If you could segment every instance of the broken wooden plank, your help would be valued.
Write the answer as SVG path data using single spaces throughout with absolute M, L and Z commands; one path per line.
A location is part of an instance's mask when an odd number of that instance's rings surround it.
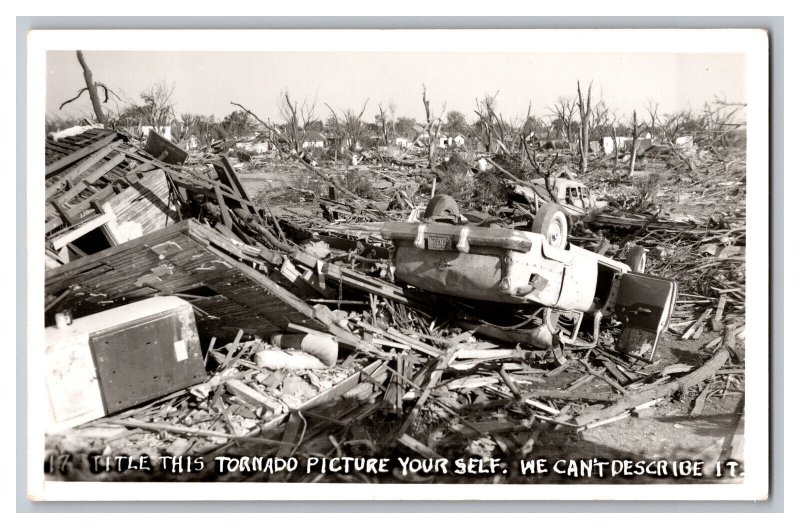
M 122 143 L 122 140 L 118 140 L 94 153 L 89 156 L 75 167 L 53 178 L 57 182 L 46 182 L 47 188 L 45 194 L 45 199 L 49 199 L 62 190 L 64 185 L 69 186 L 74 185 L 77 177 L 108 155 L 114 148 Z
M 95 182 L 125 160 L 125 155 L 121 154 L 117 154 L 93 172 L 74 184 L 72 187 L 57 198 L 58 203 L 64 205 L 68 203 L 73 198 L 88 188 L 88 186 Z
M 455 346 L 448 350 L 445 354 L 440 357 L 429 377 L 423 391 L 410 411 L 406 419 L 396 434 L 396 437 L 400 437 L 405 433 L 416 418 L 422 407 L 429 397 L 434 387 L 439 381 L 444 371 L 457 352 L 459 348 Z
M 273 445 L 282 445 L 282 441 L 277 441 L 260 437 L 241 436 L 205 429 L 186 427 L 174 425 L 166 423 L 146 422 L 132 419 L 108 419 L 103 423 L 128 427 L 129 428 L 139 428 L 147 430 L 168 432 L 207 437 L 214 437 L 228 439 L 238 441 L 245 441 Z
M 287 458 L 293 455 L 296 446 L 299 444 L 298 435 L 301 426 L 304 422 L 299 412 L 294 412 L 289 414 L 289 418 L 286 425 L 282 439 L 283 444 L 278 450 L 276 456 L 280 458 Z
M 714 348 L 720 344 L 723 339 L 723 335 L 712 340 L 703 346 L 703 348 L 709 350 Z M 740 338 L 741 333 L 746 329 L 744 324 L 738 326 L 733 329 L 732 333 L 735 337 Z
M 225 203 L 225 199 L 222 194 L 222 191 L 219 184 L 214 184 L 214 191 L 216 198 L 220 210 L 220 214 L 223 223 L 229 230 L 232 226 L 232 220 L 226 204 Z
M 722 321 L 725 306 L 727 299 L 727 295 L 724 293 L 722 293 L 719 299 L 714 318 L 711 323 L 713 331 L 721 331 L 723 326 Z
M 694 335 L 698 330 L 702 330 L 702 327 L 707 319 L 709 318 L 714 309 L 712 308 L 707 308 L 702 314 L 695 322 L 695 323 L 688 328 L 680 338 L 682 340 L 687 340 L 694 336 Z
M 522 400 L 519 388 L 515 381 L 507 372 L 504 367 L 500 367 L 499 373 L 501 378 L 508 387 L 515 399 L 516 400 Z
M 323 267 L 323 273 L 329 276 L 336 281 L 341 281 L 344 285 L 384 297 L 401 303 L 408 304 L 409 302 L 402 289 L 390 283 L 374 278 L 365 275 L 357 271 L 344 268 L 334 264 L 326 263 Z
M 115 219 L 114 213 L 105 213 L 105 214 L 97 216 L 89 220 L 70 231 L 51 240 L 53 247 L 57 250 L 65 246 L 71 242 Z
M 434 451 L 408 434 L 402 434 L 397 439 L 398 442 L 409 448 L 425 458 L 439 459 L 443 458 Z
M 69 165 L 93 153 L 103 147 L 111 143 L 117 137 L 116 133 L 109 132 L 107 136 L 96 141 L 87 146 L 77 150 L 68 155 L 61 158 L 45 166 L 45 176 L 49 175 L 60 169 Z
M 270 413 L 275 413 L 281 410 L 281 404 L 276 400 L 249 386 L 240 380 L 229 380 L 225 382 L 226 390 L 232 394 L 240 398 L 249 404 L 258 407 L 264 407 Z
M 682 388 L 687 388 L 702 383 L 713 375 L 723 366 L 730 356 L 729 349 L 722 346 L 706 363 L 679 379 L 666 383 L 651 385 L 634 393 L 630 393 L 609 407 L 599 410 L 590 411 L 576 417 L 576 422 L 580 425 L 584 425 L 598 421 L 612 418 L 622 413 L 626 413 L 631 409 L 641 405 L 651 400 L 668 396 Z
M 701 415 L 707 399 L 711 389 L 711 384 L 709 383 L 704 386 L 704 387 L 695 400 L 693 407 L 689 415 L 695 417 Z

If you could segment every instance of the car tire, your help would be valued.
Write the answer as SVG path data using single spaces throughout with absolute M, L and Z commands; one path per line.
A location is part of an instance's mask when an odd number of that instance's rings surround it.
M 569 223 L 566 215 L 563 209 L 556 204 L 548 203 L 541 207 L 534 218 L 531 231 L 538 233 L 544 236 L 548 245 L 561 249 L 566 248 L 569 229 Z
M 424 219 L 434 219 L 442 217 L 451 217 L 456 222 L 460 217 L 460 210 L 455 200 L 450 195 L 435 195 L 429 202 L 424 213 Z
M 625 262 L 625 264 L 629 266 L 634 273 L 644 273 L 646 264 L 646 250 L 640 246 L 634 245 L 628 252 Z

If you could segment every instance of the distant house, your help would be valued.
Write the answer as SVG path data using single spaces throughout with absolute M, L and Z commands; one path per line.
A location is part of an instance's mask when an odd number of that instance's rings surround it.
M 327 139 L 321 132 L 315 131 L 298 132 L 298 139 L 302 149 L 324 149 L 327 144 Z
M 466 141 L 466 137 L 463 134 L 459 133 L 449 138 L 450 146 L 457 147 L 463 147 Z
M 234 145 L 235 148 L 253 154 L 264 154 L 274 149 L 271 143 L 265 139 L 261 138 L 255 138 L 246 141 L 238 142 Z
M 603 152 L 606 154 L 610 154 L 614 152 L 615 148 L 620 151 L 624 150 L 625 142 L 630 140 L 632 139 L 629 137 L 625 137 L 619 136 L 615 137 L 609 136 L 603 137 Z
M 454 136 L 439 135 L 437 138 L 439 148 L 443 149 L 448 148 L 453 148 L 462 146 L 465 144 L 466 138 L 464 135 L 459 133 Z
M 649 148 L 652 144 L 652 135 L 649 131 L 639 135 L 639 144 L 637 147 L 637 152 L 644 149 Z M 630 149 L 630 144 L 632 141 L 632 137 L 624 136 L 616 136 L 616 144 L 617 150 L 621 152 Z M 614 152 L 614 137 L 608 136 L 603 138 L 603 152 L 606 154 L 610 154 Z
M 409 138 L 403 137 L 399 137 L 395 138 L 394 142 L 396 146 L 402 148 L 406 148 L 411 144 L 411 140 Z

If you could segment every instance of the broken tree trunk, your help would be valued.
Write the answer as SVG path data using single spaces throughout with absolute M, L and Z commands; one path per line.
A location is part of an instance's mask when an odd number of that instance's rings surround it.
M 586 99 L 584 101 L 579 80 L 577 86 L 580 120 L 580 166 L 581 174 L 585 175 L 588 169 L 589 143 L 589 129 L 591 113 L 591 82 L 588 88 Z
M 633 124 L 632 137 L 629 169 L 628 173 L 628 177 L 631 178 L 635 170 L 635 165 L 637 152 L 638 136 L 639 132 L 638 127 L 636 111 L 634 109 L 633 116 Z
M 435 148 L 435 139 L 433 136 L 433 122 L 430 110 L 430 102 L 427 98 L 425 85 L 423 84 L 422 100 L 425 110 L 427 126 L 428 140 L 428 168 L 431 169 L 434 167 Z
M 76 52 L 78 60 L 83 70 L 83 74 L 86 85 L 95 114 L 99 123 L 104 124 L 106 123 L 106 118 L 102 108 L 95 84 L 93 80 L 92 73 L 85 60 L 81 50 L 77 50 Z
M 730 356 L 730 349 L 724 343 L 719 349 L 706 363 L 679 379 L 630 394 L 610 406 L 600 410 L 591 411 L 576 417 L 576 423 L 581 426 L 615 417 L 651 400 L 666 397 L 678 391 L 697 385 L 714 376 L 719 369 L 723 366 Z

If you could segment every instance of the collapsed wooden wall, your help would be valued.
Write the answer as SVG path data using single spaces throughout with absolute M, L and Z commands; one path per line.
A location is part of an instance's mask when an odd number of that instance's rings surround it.
M 111 207 L 116 217 L 117 224 L 121 226 L 125 223 L 134 223 L 140 226 L 142 235 L 146 235 L 175 223 L 179 220 L 174 203 L 170 202 L 170 189 L 164 170 L 155 170 L 146 173 L 137 181 L 120 193 L 113 196 L 107 202 Z
M 209 227 L 192 220 L 186 220 L 150 234 L 69 263 L 46 272 L 45 281 L 46 295 L 53 299 L 64 294 L 61 302 L 70 307 L 76 317 L 155 295 L 182 295 L 196 307 L 198 324 L 211 332 L 221 328 L 242 329 L 248 332 L 268 334 L 287 329 L 290 323 L 324 331 L 327 327 L 316 320 L 314 310 L 302 300 L 264 275 L 259 269 L 262 265 L 258 259 L 246 255 L 241 248 Z

